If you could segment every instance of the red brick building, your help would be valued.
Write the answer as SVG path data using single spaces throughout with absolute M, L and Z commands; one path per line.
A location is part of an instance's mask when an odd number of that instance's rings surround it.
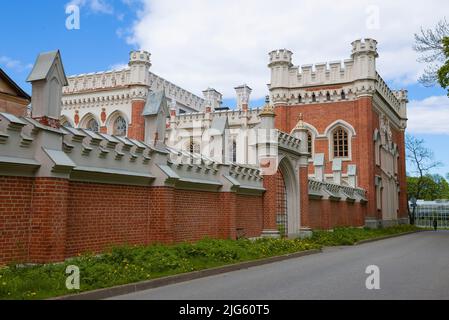
M 308 130 L 308 149 L 311 154 L 309 172 L 313 179 L 333 181 L 333 166 L 334 160 L 341 160 L 343 179 L 350 185 L 356 184 L 367 191 L 367 210 L 365 219 L 367 224 L 388 224 L 407 219 L 406 179 L 404 135 L 407 120 L 406 115 L 407 91 L 391 91 L 376 70 L 377 42 L 371 38 L 364 41 L 358 40 L 353 42 L 351 57 L 343 62 L 338 61 L 298 67 L 292 65 L 292 52 L 284 50 L 270 52 L 271 85 L 269 86 L 272 100 L 276 108 L 276 127 L 280 130 L 294 134 L 300 113 Z M 323 161 L 324 171 L 315 176 L 314 158 L 318 154 Z M 344 173 L 355 169 L 357 173 L 357 181 L 349 181 Z
M 248 108 L 250 89 L 247 85 L 237 87 L 238 110 L 229 110 L 221 108 L 221 95 L 213 89 L 206 90 L 204 103 L 179 89 L 184 105 L 176 101 L 177 93 L 172 91 L 169 99 L 165 93 L 173 85 L 169 83 L 160 91 L 154 82 L 145 83 L 150 54 L 132 55 L 131 69 L 96 80 L 88 76 L 73 78 L 61 105 L 62 88 L 68 84 L 59 52 L 41 53 L 28 79 L 33 85 L 32 117 L 20 117 L 0 111 L 0 263 L 60 261 L 86 251 L 100 252 L 114 245 L 131 244 L 167 243 L 198 240 L 204 237 L 226 238 L 272 236 L 307 236 L 311 229 L 329 229 L 340 226 L 377 226 L 406 222 L 404 135 L 406 120 L 406 92 L 389 90 L 375 70 L 376 41 L 368 39 L 354 42 L 351 59 L 341 63 L 331 63 L 329 68 L 325 65 L 294 67 L 291 62 L 292 53 L 286 50 L 270 52 L 271 83 L 269 87 L 271 100 L 262 110 Z M 87 82 L 98 83 L 112 88 L 88 88 Z M 81 78 L 87 81 L 82 92 L 75 91 Z M 189 105 L 200 111 L 180 112 Z M 262 132 L 261 138 L 253 132 Z

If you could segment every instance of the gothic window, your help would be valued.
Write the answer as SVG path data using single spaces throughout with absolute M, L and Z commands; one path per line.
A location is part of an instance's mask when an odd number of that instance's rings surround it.
M 345 92 L 342 90 L 341 93 L 341 100 L 345 100 L 346 98 Z
M 298 97 L 298 103 L 302 103 L 302 98 L 300 94 Z
M 237 144 L 235 139 L 233 139 L 232 144 L 232 162 L 237 162 Z
M 118 116 L 115 120 L 113 124 L 113 135 L 120 136 L 126 136 L 127 132 L 127 123 L 125 119 L 121 116 Z
M 337 127 L 333 133 L 333 153 L 334 157 L 341 157 L 345 158 L 349 156 L 349 148 L 348 135 L 347 131 L 343 128 L 341 127 Z
M 327 92 L 326 95 L 326 99 L 327 101 L 331 101 L 331 96 L 329 92 Z
M 314 92 L 312 95 L 312 102 L 316 102 L 316 96 Z
M 93 118 L 91 119 L 87 122 L 86 129 L 94 132 L 99 132 L 99 127 L 98 122 L 94 119 Z

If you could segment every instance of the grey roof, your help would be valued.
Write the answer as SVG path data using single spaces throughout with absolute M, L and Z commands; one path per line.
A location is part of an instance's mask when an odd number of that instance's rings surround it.
M 216 130 L 221 134 L 223 134 L 225 129 L 227 128 L 228 118 L 229 117 L 225 116 L 223 117 L 214 117 L 211 124 L 211 128 Z M 215 134 L 214 132 L 213 134 Z
M 65 73 L 62 63 L 59 50 L 45 53 L 42 53 L 38 56 L 31 72 L 27 79 L 27 82 L 37 81 L 46 79 L 56 59 L 59 59 L 63 75 L 63 82 L 64 80 L 63 86 L 68 85 L 67 79 Z
M 157 115 L 162 107 L 166 107 L 167 105 L 166 99 L 165 92 L 164 90 L 156 92 L 151 92 L 148 96 L 147 100 L 142 113 L 143 116 L 152 115 Z

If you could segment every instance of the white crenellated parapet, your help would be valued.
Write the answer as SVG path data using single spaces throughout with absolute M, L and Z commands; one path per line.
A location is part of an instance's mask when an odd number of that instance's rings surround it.
M 353 100 L 365 96 L 379 96 L 377 100 L 384 100 L 388 106 L 383 109 L 391 107 L 393 111 L 392 116 L 402 120 L 401 127 L 406 128 L 406 99 L 403 99 L 404 92 L 393 93 L 376 71 L 376 60 L 378 56 L 376 40 L 368 38 L 363 40 L 357 40 L 351 43 L 351 55 L 350 59 L 297 66 L 292 66 L 292 52 L 285 49 L 273 51 L 269 53 L 270 62 L 268 66 L 271 70 L 271 81 L 268 87 L 270 91 L 271 99 L 274 105 L 291 105 L 315 103 L 330 103 L 348 100 Z
M 116 71 L 110 71 L 86 74 L 72 76 L 68 78 L 68 86 L 63 88 L 63 95 L 62 100 L 64 105 L 70 105 L 77 102 L 73 99 L 84 100 L 90 100 L 89 102 L 96 102 L 100 100 L 107 100 L 115 96 L 115 99 L 123 99 L 133 97 L 137 97 L 146 98 L 147 91 L 140 93 L 138 88 L 133 90 L 128 87 L 132 84 L 131 77 L 131 70 L 129 67 L 124 69 Z M 151 91 L 160 91 L 165 89 L 167 98 L 176 100 L 180 105 L 188 107 L 192 111 L 198 111 L 202 110 L 205 103 L 205 100 L 198 96 L 181 88 L 149 71 L 146 85 L 148 86 Z M 126 91 L 118 97 L 113 93 L 117 90 Z

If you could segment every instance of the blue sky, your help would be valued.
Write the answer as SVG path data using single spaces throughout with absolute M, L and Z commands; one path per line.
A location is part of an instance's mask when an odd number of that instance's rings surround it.
M 269 74 L 267 66 L 267 53 L 273 49 L 286 47 L 294 51 L 294 64 L 303 64 L 349 58 L 351 40 L 363 37 L 373 37 L 379 41 L 378 70 L 392 88 L 406 88 L 409 92 L 409 133 L 426 140 L 426 145 L 434 151 L 436 159 L 445 165 L 434 172 L 446 175 L 449 171 L 449 124 L 449 101 L 440 87 L 424 88 L 415 81 L 424 66 L 416 62 L 416 56 L 412 49 L 413 35 L 421 26 L 432 27 L 441 17 L 434 12 L 449 12 L 448 1 L 429 0 L 404 12 L 403 8 L 407 1 L 346 1 L 342 3 L 320 0 L 311 2 L 307 1 L 279 0 L 279 6 L 274 6 L 272 1 L 235 1 L 169 0 L 29 0 L 25 1 L 2 1 L 0 16 L 0 33 L 2 41 L 0 48 L 0 66 L 29 93 L 30 88 L 25 80 L 38 53 L 60 48 L 67 75 L 106 70 L 127 63 L 129 50 L 142 48 L 151 52 L 154 72 L 199 95 L 203 89 L 211 86 L 224 93 L 226 105 L 235 105 L 233 87 L 246 83 L 254 89 L 252 105 L 263 105 Z M 67 30 L 65 8 L 70 2 L 79 5 L 81 10 L 81 30 Z M 370 27 L 366 21 L 378 14 L 378 26 Z M 346 19 L 340 19 L 343 13 Z

